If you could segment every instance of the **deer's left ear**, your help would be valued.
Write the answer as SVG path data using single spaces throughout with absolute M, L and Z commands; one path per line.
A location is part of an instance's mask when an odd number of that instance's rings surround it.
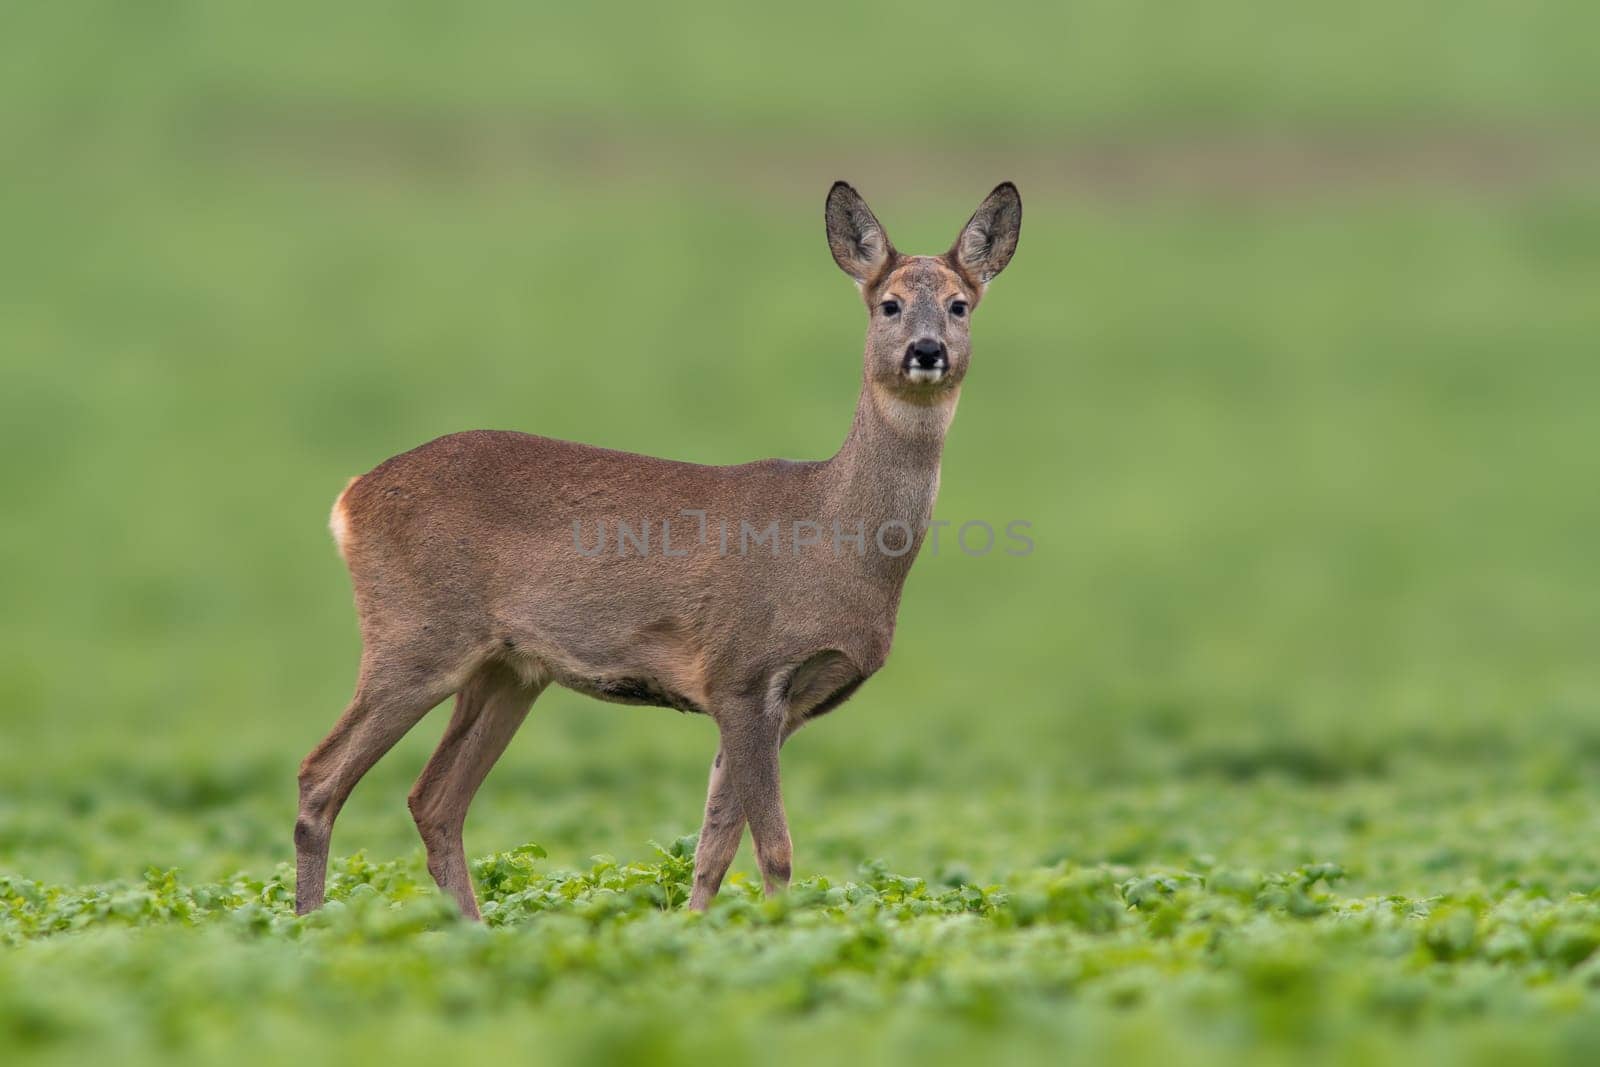
M 961 269 L 982 285 L 986 285 L 1005 268 L 1013 256 L 1019 239 L 1022 210 L 1020 195 L 1012 182 L 1003 182 L 991 192 L 964 227 L 948 255 Z

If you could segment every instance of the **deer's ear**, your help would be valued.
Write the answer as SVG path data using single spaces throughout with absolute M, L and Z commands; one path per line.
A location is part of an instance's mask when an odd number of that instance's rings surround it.
M 948 255 L 962 270 L 985 286 L 1006 267 L 1014 253 L 1019 239 L 1022 210 L 1020 195 L 1012 182 L 1003 182 L 991 192 L 964 227 Z
M 825 215 L 828 242 L 833 256 L 840 268 L 861 286 L 878 276 L 895 253 L 884 229 L 860 195 L 845 181 L 834 182 L 826 200 Z

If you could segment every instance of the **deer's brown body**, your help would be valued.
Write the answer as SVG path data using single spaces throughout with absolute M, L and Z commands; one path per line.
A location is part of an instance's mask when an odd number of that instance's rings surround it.
M 942 447 L 968 358 L 966 314 L 1014 251 L 1021 209 L 1013 187 L 997 187 L 945 257 L 900 257 L 855 191 L 840 183 L 829 194 L 827 220 L 834 257 L 859 283 L 872 316 L 861 396 L 850 434 L 833 459 L 817 462 L 770 460 L 722 468 L 681 463 L 511 432 L 479 431 L 450 435 L 393 458 L 350 484 L 335 504 L 331 525 L 352 576 L 364 648 L 356 694 L 334 730 L 303 762 L 296 833 L 298 911 L 320 905 L 333 818 L 362 774 L 434 705 L 454 693 L 456 712 L 409 798 L 434 876 L 470 916 L 478 914 L 461 840 L 467 805 L 542 689 L 553 683 L 608 700 L 710 714 L 721 731 L 697 854 L 692 907 L 705 908 L 719 886 L 748 821 L 769 892 L 789 881 L 790 845 L 778 784 L 778 749 L 792 731 L 846 699 L 888 656 L 901 590 L 934 505 Z

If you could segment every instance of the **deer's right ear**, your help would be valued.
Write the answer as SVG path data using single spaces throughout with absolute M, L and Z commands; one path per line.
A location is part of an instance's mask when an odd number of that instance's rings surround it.
M 828 242 L 834 258 L 840 268 L 862 287 L 878 276 L 894 254 L 894 250 L 883 228 L 860 195 L 847 182 L 837 181 L 831 188 L 826 201 L 825 215 Z

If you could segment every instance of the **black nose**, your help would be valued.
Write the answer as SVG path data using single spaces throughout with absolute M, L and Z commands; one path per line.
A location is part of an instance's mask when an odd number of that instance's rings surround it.
M 922 369 L 935 369 L 946 364 L 946 346 L 937 340 L 924 338 L 913 342 L 908 351 L 907 361 L 908 365 Z

